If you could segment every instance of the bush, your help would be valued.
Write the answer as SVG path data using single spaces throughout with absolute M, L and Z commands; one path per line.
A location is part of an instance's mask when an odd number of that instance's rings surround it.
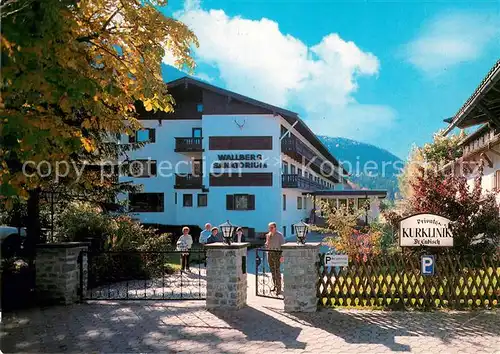
M 160 276 L 164 274 L 171 274 L 179 269 L 179 259 L 180 255 L 176 253 L 154 253 L 155 252 L 167 251 L 172 250 L 172 234 L 164 233 L 162 235 L 147 238 L 143 244 L 139 248 L 140 251 L 149 252 L 153 252 L 151 253 L 143 253 L 142 258 L 145 268 L 145 270 L 149 277 Z
M 63 212 L 60 221 L 60 233 L 65 241 L 78 242 L 85 242 L 91 239 L 95 241 L 92 245 L 95 248 L 101 248 L 110 237 L 113 231 L 113 223 L 111 217 L 102 213 L 100 209 L 85 203 L 73 203 Z
M 363 210 L 353 211 L 346 207 L 335 208 L 326 202 L 322 207 L 322 211 L 326 218 L 327 230 L 336 236 L 327 239 L 327 243 L 329 247 L 333 248 L 337 251 L 347 254 L 353 258 L 367 260 L 367 257 L 379 254 L 381 250 L 381 245 L 382 231 L 376 228 L 371 228 L 366 226 L 362 227 L 358 227 L 358 220 Z
M 152 253 L 147 255 L 136 251 L 159 251 L 171 248 L 171 234 L 157 235 L 157 229 L 145 227 L 127 215 L 114 216 L 103 213 L 99 208 L 92 207 L 88 204 L 76 203 L 68 207 L 61 219 L 61 227 L 67 241 L 92 241 L 89 251 L 90 262 L 89 285 L 94 286 L 100 284 L 135 279 L 145 279 L 166 272 L 171 273 L 175 271 L 175 267 L 169 264 L 173 262 L 164 262 L 165 255 Z M 124 252 L 122 253 L 109 253 L 111 252 Z
M 28 307 L 36 305 L 35 282 L 35 270 L 33 266 L 30 267 L 27 260 L 16 258 L 2 259 L 0 269 L 1 299 L 1 309 L 5 311 Z

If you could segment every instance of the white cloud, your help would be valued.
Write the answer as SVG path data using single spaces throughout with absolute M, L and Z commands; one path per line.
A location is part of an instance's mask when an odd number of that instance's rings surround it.
M 475 60 L 483 54 L 489 45 L 496 39 L 498 44 L 500 32 L 498 24 L 499 16 L 495 14 L 476 14 L 452 13 L 436 17 L 427 24 L 416 39 L 404 46 L 403 52 L 407 60 L 412 64 L 427 74 L 433 76 L 438 75 L 449 68 L 461 63 Z
M 198 72 L 200 73 L 197 73 L 193 76 L 203 81 L 210 83 L 214 81 L 214 78 L 207 74 L 203 72 Z
M 196 1 L 187 3 L 183 11 L 176 14 L 177 18 L 191 27 L 198 37 L 200 45 L 195 51 L 196 62 L 210 65 L 218 69 L 220 78 L 228 89 L 282 107 L 299 106 L 305 113 L 305 119 L 311 122 L 316 132 L 320 133 L 326 128 L 335 135 L 364 138 L 374 133 L 377 127 L 388 126 L 395 116 L 394 111 L 388 107 L 373 105 L 359 105 L 352 96 L 357 90 L 357 77 L 362 76 L 374 76 L 378 74 L 380 65 L 378 58 L 371 53 L 362 51 L 355 43 L 343 40 L 337 33 L 328 34 L 316 45 L 309 47 L 300 40 L 290 35 L 281 32 L 277 23 L 269 19 L 251 20 L 236 16 L 231 18 L 222 10 L 203 10 Z

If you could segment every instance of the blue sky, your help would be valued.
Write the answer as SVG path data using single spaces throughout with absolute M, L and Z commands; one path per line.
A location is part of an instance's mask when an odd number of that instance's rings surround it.
M 296 111 L 318 134 L 347 137 L 382 147 L 405 159 L 414 143 L 420 145 L 432 139 L 432 133 L 445 126 L 441 119 L 454 115 L 500 56 L 500 1 L 435 1 L 431 2 L 409 1 L 331 1 L 273 0 L 233 1 L 211 0 L 170 1 L 164 12 L 188 24 L 199 38 L 200 47 L 193 51 L 198 65 L 194 75 L 214 84 L 260 100 Z M 168 54 L 164 61 L 168 64 L 173 62 Z

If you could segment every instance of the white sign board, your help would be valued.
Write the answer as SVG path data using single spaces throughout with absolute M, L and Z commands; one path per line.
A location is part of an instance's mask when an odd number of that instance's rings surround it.
M 340 266 L 344 267 L 348 266 L 348 255 L 341 255 L 325 254 L 324 259 L 324 265 L 327 266 L 335 267 Z
M 403 219 L 400 223 L 399 238 L 400 236 L 400 246 L 405 247 L 417 247 L 421 246 L 436 247 L 453 247 L 453 237 L 450 227 L 449 229 L 450 220 L 444 217 L 432 214 L 417 214 Z

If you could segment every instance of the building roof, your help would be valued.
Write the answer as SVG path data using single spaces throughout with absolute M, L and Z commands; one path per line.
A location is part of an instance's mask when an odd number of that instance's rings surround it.
M 460 146 L 464 145 L 478 138 L 487 132 L 491 129 L 489 125 L 490 124 L 483 124 L 482 126 L 472 133 L 467 136 L 462 140 L 459 143 Z
M 387 191 L 383 190 L 328 190 L 324 191 L 318 191 L 303 193 L 304 195 L 321 196 L 352 197 L 364 197 L 366 198 L 371 196 L 375 196 L 383 198 L 387 197 Z
M 448 134 L 454 127 L 465 128 L 476 125 L 491 122 L 500 127 L 500 60 L 498 60 L 470 97 L 453 117 L 443 120 L 449 124 L 444 133 Z
M 343 168 L 340 163 L 329 151 L 326 147 L 302 120 L 297 113 L 253 99 L 249 97 L 224 89 L 190 77 L 186 76 L 166 83 L 168 88 L 172 88 L 183 84 L 186 85 L 195 85 L 203 89 L 241 101 L 264 109 L 269 111 L 270 113 L 280 115 L 291 125 L 298 121 L 294 128 L 312 144 L 327 159 L 335 165 L 342 167 L 344 178 L 349 173 Z

